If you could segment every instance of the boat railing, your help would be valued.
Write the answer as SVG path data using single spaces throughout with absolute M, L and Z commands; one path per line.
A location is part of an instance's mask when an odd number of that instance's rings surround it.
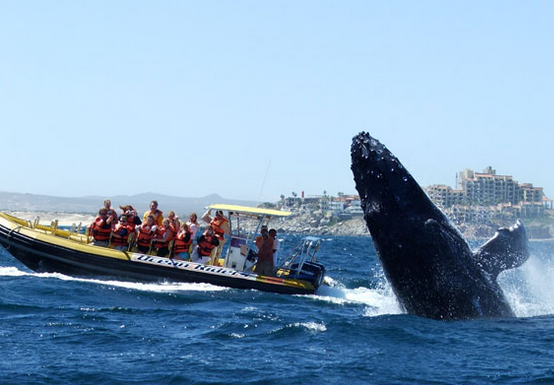
M 320 238 L 310 236 L 308 237 L 304 237 L 293 249 L 290 254 L 286 257 L 281 265 L 277 269 L 280 275 L 294 276 L 296 279 L 301 272 L 304 265 L 307 261 L 313 262 L 317 262 L 317 253 L 321 242 Z

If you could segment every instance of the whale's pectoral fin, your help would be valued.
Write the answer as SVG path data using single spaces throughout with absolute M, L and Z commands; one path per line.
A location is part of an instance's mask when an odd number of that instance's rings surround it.
M 500 228 L 493 237 L 484 244 L 475 252 L 474 256 L 478 264 L 495 279 L 499 273 L 505 270 L 518 267 L 525 263 L 529 257 L 528 245 L 526 231 L 522 223 L 518 220 L 515 225 L 508 228 Z

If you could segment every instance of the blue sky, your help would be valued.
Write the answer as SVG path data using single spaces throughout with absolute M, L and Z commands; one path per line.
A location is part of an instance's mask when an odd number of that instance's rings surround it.
M 194 198 L 216 193 L 228 198 L 274 201 L 282 194 L 305 191 L 307 195 L 355 191 L 350 168 L 350 145 L 353 135 L 364 129 L 386 144 L 423 186 L 442 182 L 453 186 L 456 172 L 468 167 L 480 171 L 490 164 L 501 174 L 513 175 L 516 180 L 544 187 L 546 194 L 554 199 L 553 152 L 554 78 L 554 1 L 453 1 L 393 2 L 371 1 L 0 1 L 0 120 L 2 147 L 0 154 L 0 191 L 67 196 L 135 194 L 146 191 Z

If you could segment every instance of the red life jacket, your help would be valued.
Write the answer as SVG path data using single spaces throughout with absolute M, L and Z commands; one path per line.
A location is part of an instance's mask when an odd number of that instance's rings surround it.
M 191 233 L 184 233 L 180 233 L 176 238 L 174 242 L 173 251 L 177 254 L 190 251 L 190 247 L 193 241 Z M 187 234 L 189 235 L 189 239 L 186 243 L 184 239 L 185 238 Z
M 129 215 L 126 217 L 128 218 L 127 222 L 127 226 L 130 227 L 132 227 L 133 230 L 133 232 L 136 227 L 135 220 L 135 216 Z
M 116 227 L 113 233 L 121 236 L 121 238 L 116 237 L 112 237 L 111 241 L 113 246 L 122 246 L 127 245 L 129 236 L 134 230 L 134 228 L 129 225 L 128 224 L 124 225 L 120 222 Z M 122 231 L 125 230 L 127 231 Z
M 100 218 L 97 218 L 94 222 L 91 227 L 92 229 L 92 235 L 95 241 L 109 241 L 112 229 L 111 225 L 108 225 L 105 221 Z
M 169 225 L 171 229 L 173 232 L 173 234 L 177 234 L 179 229 L 178 228 L 178 224 L 176 220 L 172 221 L 170 221 L 170 225 Z
M 156 248 L 160 248 L 167 247 L 170 241 L 174 239 L 173 232 L 174 231 L 170 228 L 172 227 L 159 227 L 155 234 L 154 241 L 154 245 Z M 168 236 L 164 239 L 164 235 L 168 232 Z
M 208 256 L 210 256 L 212 251 L 212 250 L 217 246 L 212 243 L 213 241 L 214 236 L 208 235 L 203 235 L 200 239 L 198 244 L 198 248 L 199 252 L 203 257 Z
M 151 230 L 150 226 L 144 225 L 146 226 L 141 226 L 138 228 L 138 232 L 137 245 L 144 247 L 150 247 L 150 242 L 154 236 L 154 234 Z
M 213 229 L 215 234 L 219 239 L 224 238 L 225 231 L 222 228 L 223 224 L 230 222 L 225 218 L 223 217 L 218 218 L 217 216 L 210 221 L 210 225 Z

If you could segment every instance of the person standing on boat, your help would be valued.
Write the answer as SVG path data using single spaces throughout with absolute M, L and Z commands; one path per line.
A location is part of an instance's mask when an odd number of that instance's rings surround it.
M 135 230 L 135 225 L 129 222 L 127 215 L 121 215 L 119 222 L 115 227 L 112 234 L 111 243 L 115 249 L 122 251 L 128 250 L 128 241 L 129 237 Z
M 230 232 L 229 219 L 225 218 L 221 210 L 217 210 L 214 218 L 210 217 L 211 211 L 209 208 L 202 217 L 203 221 L 207 223 L 213 228 L 214 234 L 217 238 L 219 242 L 216 252 L 216 257 L 219 258 L 221 254 L 224 245 L 226 241 L 225 237 L 226 233 L 228 236 Z
M 137 249 L 142 253 L 146 253 L 150 250 L 151 244 L 151 240 L 152 240 L 157 229 L 153 215 L 148 215 L 142 225 L 138 227 L 137 245 Z
M 108 216 L 108 211 L 105 207 L 99 210 L 99 214 L 89 228 L 89 233 L 91 233 L 93 237 L 93 245 L 107 247 L 109 243 L 112 230 L 114 226 L 114 221 L 113 216 Z
M 267 226 L 263 225 L 261 229 L 261 236 L 257 237 L 255 241 L 256 245 L 258 249 L 258 260 L 255 266 L 254 270 L 256 274 L 260 275 L 269 276 L 273 276 L 273 269 L 274 265 L 273 260 L 273 256 L 274 238 L 269 237 Z
M 105 199 L 103 203 L 104 205 L 104 207 L 107 211 L 108 216 L 112 216 L 114 225 L 117 224 L 118 220 L 117 212 L 111 206 L 111 200 L 109 199 Z
M 269 230 L 269 237 L 273 239 L 274 244 L 273 249 L 273 262 L 274 266 L 277 266 L 277 258 L 280 248 L 280 241 L 276 238 L 277 234 L 276 230 L 272 228 L 272 229 Z
M 190 230 L 192 234 L 192 240 L 194 241 L 196 238 L 197 231 L 199 227 L 199 225 L 197 221 L 197 214 L 194 212 L 189 215 L 189 220 L 186 224 L 188 225 Z
M 158 225 L 156 226 L 162 226 L 163 219 L 164 219 L 162 211 L 158 210 L 158 201 L 154 200 L 150 202 L 150 210 L 146 211 L 143 216 L 143 220 L 145 223 L 148 215 L 153 215 L 155 223 Z
M 215 236 L 213 228 L 210 226 L 208 226 L 203 234 L 198 238 L 198 242 L 196 252 L 196 258 L 195 262 L 204 264 L 210 260 L 212 253 L 217 246 L 219 246 L 219 239 Z
M 193 236 L 188 224 L 184 223 L 176 236 L 173 249 L 174 255 L 174 259 L 185 260 L 190 260 L 190 251 L 193 240 Z

